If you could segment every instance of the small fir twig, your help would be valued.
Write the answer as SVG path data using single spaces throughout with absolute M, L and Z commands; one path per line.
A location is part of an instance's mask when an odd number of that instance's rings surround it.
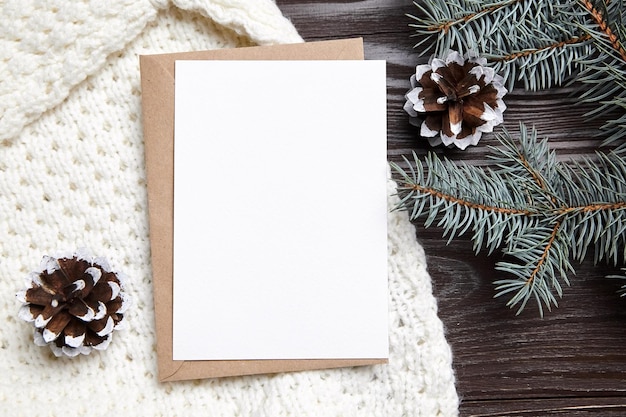
M 617 34 L 613 30 L 611 27 L 611 23 L 608 15 L 606 5 L 602 2 L 587 0 L 580 0 L 580 2 L 588 12 L 613 49 L 618 53 L 622 61 L 626 63 L 626 51 L 623 46 L 622 42 Z M 601 12 L 596 6 L 604 6 Z

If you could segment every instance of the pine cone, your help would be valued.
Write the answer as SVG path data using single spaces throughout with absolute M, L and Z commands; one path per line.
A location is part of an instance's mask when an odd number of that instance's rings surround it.
M 49 345 L 55 355 L 72 357 L 82 354 L 89 354 L 93 349 L 102 350 L 107 348 L 111 340 L 113 330 L 119 328 L 130 300 L 125 293 L 119 274 L 112 272 L 106 260 L 99 258 L 95 259 L 82 253 L 77 253 L 67 256 L 55 257 L 45 256 L 42 261 L 39 272 L 32 272 L 27 279 L 27 289 L 19 292 L 17 296 L 23 304 L 17 315 L 24 320 L 35 324 L 34 343 L 40 346 Z
M 463 57 L 457 52 L 452 51 L 444 60 L 432 57 L 429 64 L 416 66 L 416 72 L 411 78 L 412 89 L 406 94 L 406 103 L 403 109 L 410 115 L 410 123 L 417 126 L 421 125 L 420 135 L 428 138 L 433 147 L 442 143 L 446 146 L 455 146 L 463 150 L 470 145 L 477 145 L 483 132 L 491 132 L 495 126 L 503 122 L 503 113 L 506 107 L 502 99 L 507 92 L 503 84 L 503 78 L 495 73 L 493 69 L 486 66 L 487 59 L 469 56 Z

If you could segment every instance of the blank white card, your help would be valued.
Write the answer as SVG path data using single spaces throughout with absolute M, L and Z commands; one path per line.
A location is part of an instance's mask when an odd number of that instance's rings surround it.
M 176 61 L 175 117 L 173 350 L 175 360 L 314 359 L 388 358 L 386 179 L 386 78 L 384 61 Z

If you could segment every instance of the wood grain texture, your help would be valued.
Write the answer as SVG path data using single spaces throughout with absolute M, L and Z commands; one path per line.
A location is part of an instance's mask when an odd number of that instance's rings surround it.
M 498 277 L 493 267 L 499 256 L 474 255 L 469 238 L 457 239 L 447 246 L 440 228 L 425 229 L 417 222 L 417 239 L 425 248 L 440 316 L 446 328 L 446 336 L 453 350 L 458 392 L 462 399 L 461 416 L 531 416 L 554 415 L 583 416 L 626 416 L 626 299 L 616 295 L 620 282 L 603 278 L 606 274 L 616 272 L 616 268 L 593 265 L 589 260 L 579 266 L 557 309 L 540 318 L 532 304 L 519 316 L 505 306 L 506 299 L 494 299 L 493 281 Z M 307 41 L 359 36 L 364 38 L 366 59 L 386 59 L 388 75 L 388 159 L 403 165 L 402 156 L 423 155 L 432 150 L 425 141 L 418 138 L 417 129 L 411 126 L 402 108 L 410 77 L 416 65 L 427 61 L 412 47 L 415 43 L 407 14 L 417 10 L 410 0 L 327 1 L 323 0 L 277 0 L 277 4 Z M 549 138 L 551 146 L 562 160 L 593 154 L 599 144 L 598 129 L 606 119 L 588 120 L 584 115 L 592 106 L 577 104 L 577 88 L 561 88 L 531 94 L 518 88 L 506 96 L 505 127 L 515 133 L 520 121 L 537 126 L 540 136 Z M 486 145 L 496 143 L 492 135 L 485 135 L 478 146 L 465 151 L 436 149 L 437 153 L 475 165 L 487 165 Z
M 506 406 L 507 410 L 503 411 L 500 401 L 488 402 L 467 402 L 464 407 L 464 415 L 471 417 L 528 417 L 549 416 L 585 417 L 594 416 L 613 417 L 624 416 L 626 412 L 626 398 L 610 398 L 606 399 L 600 398 L 557 398 L 553 399 L 525 400 L 514 400 L 506 401 Z

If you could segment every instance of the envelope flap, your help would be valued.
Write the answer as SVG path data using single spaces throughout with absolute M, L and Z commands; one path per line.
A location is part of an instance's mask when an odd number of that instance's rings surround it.
M 173 62 L 171 66 L 172 70 L 168 71 L 169 58 L 165 56 L 141 56 L 140 61 L 142 92 L 144 143 L 147 179 L 150 234 L 154 299 L 156 314 L 156 328 L 157 340 L 172 340 L 172 315 L 162 313 L 173 310 L 172 292 L 174 286 L 171 278 L 173 274 L 173 265 L 171 261 L 173 250 L 173 242 L 171 238 L 173 230 L 173 206 L 167 202 L 173 202 L 173 180 L 173 169 L 174 99 L 174 85 Z M 159 375 L 161 379 L 176 374 L 182 365 L 182 361 L 163 360 L 172 354 L 167 343 L 157 343 L 157 351 Z

